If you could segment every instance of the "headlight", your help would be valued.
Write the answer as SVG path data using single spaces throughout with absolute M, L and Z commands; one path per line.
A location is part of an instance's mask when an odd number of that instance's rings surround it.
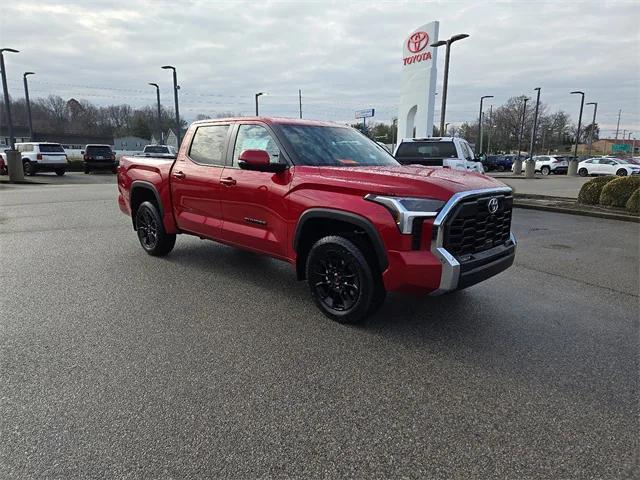
M 412 234 L 413 220 L 416 218 L 435 217 L 445 202 L 440 200 L 424 198 L 400 197 L 385 196 L 372 194 L 369 194 L 364 197 L 365 199 L 379 204 L 387 208 L 392 215 L 401 233 L 408 234 Z

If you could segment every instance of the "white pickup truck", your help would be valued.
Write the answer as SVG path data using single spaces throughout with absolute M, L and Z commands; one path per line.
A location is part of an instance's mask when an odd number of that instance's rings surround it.
M 405 165 L 414 164 L 429 166 L 437 166 L 450 168 L 459 170 L 472 171 L 480 173 L 484 173 L 484 169 L 481 162 L 476 161 L 472 148 L 466 140 L 458 137 L 427 137 L 423 138 L 402 139 L 398 144 L 394 152 L 394 156 L 398 162 Z

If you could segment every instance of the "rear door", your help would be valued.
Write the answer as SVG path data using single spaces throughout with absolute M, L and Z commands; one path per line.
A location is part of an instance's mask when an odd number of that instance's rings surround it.
M 234 127 L 233 140 L 230 145 L 229 165 L 224 168 L 220 181 L 222 185 L 221 201 L 224 221 L 222 234 L 224 240 L 250 249 L 281 257 L 285 256 L 287 243 L 287 232 L 285 199 L 293 176 L 288 169 L 281 173 L 263 172 L 246 170 L 238 168 L 238 158 L 244 150 L 255 149 L 268 151 L 272 163 L 287 163 L 282 147 L 271 129 L 261 123 L 247 122 Z
M 230 127 L 229 123 L 197 126 L 185 155 L 180 155 L 172 168 L 170 181 L 173 206 L 177 225 L 180 229 L 206 237 L 218 239 L 221 233 L 222 221 L 222 213 L 220 200 L 221 188 L 220 179 L 224 166 Z

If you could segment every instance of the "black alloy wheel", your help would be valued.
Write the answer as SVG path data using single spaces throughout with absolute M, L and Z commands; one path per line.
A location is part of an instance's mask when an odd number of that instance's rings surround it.
M 163 256 L 169 253 L 173 249 L 176 239 L 176 234 L 167 234 L 164 229 L 160 215 L 155 205 L 150 202 L 142 202 L 136 213 L 135 222 L 138 237 L 141 245 L 146 252 L 153 256 Z

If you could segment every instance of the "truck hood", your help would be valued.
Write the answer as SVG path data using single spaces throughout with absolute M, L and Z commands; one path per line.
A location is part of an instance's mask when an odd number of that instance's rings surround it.
M 329 183 L 343 188 L 356 190 L 365 193 L 399 196 L 426 197 L 447 201 L 453 194 L 463 191 L 492 188 L 506 187 L 505 184 L 491 177 L 471 172 L 445 168 L 436 168 L 412 165 L 404 166 L 356 167 L 296 167 L 296 171 L 303 168 L 305 172 L 312 173 L 306 169 L 315 170 L 323 184 Z

